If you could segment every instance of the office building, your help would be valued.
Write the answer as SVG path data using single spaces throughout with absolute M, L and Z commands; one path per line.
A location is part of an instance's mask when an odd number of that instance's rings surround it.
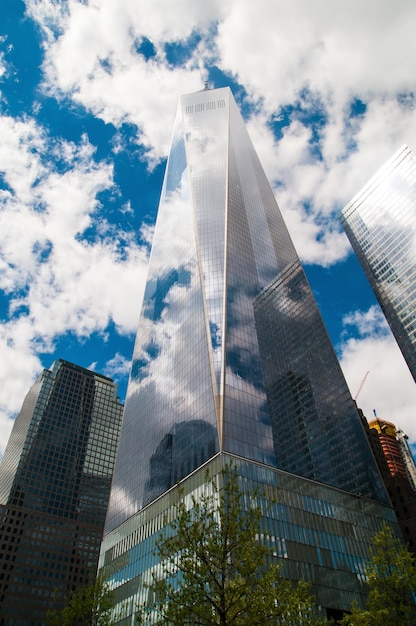
M 341 214 L 341 222 L 382 309 L 413 377 L 416 382 L 416 154 L 404 145 L 362 189 L 343 210 Z
M 116 394 L 116 387 L 111 379 L 63 360 L 57 360 L 49 370 L 44 370 L 27 394 L 20 412 L 16 418 L 0 467 L 0 624 L 4 626 L 21 625 L 40 626 L 47 610 L 61 605 L 70 592 L 87 583 L 96 572 L 123 409 Z
M 415 481 L 416 469 L 414 460 L 407 441 L 407 436 L 391 422 L 376 417 L 369 421 L 367 427 L 368 437 L 380 470 L 384 483 L 391 500 L 404 539 L 409 549 L 416 555 L 416 498 Z
M 399 475 L 408 479 L 407 469 L 405 460 L 403 456 L 400 444 L 397 438 L 397 432 L 394 424 L 385 420 L 382 420 L 376 417 L 376 418 L 369 421 L 369 428 L 374 430 L 377 434 L 377 438 L 380 444 L 383 456 L 387 464 L 387 468 L 389 476 L 395 476 Z
M 251 493 L 257 488 L 266 496 L 261 500 L 265 508 L 270 507 L 263 520 L 279 563 L 283 564 L 282 575 L 292 580 L 306 580 L 310 582 L 318 604 L 317 611 L 321 616 L 337 618 L 350 609 L 353 601 L 363 604 L 365 597 L 365 567 L 370 556 L 369 549 L 375 532 L 382 529 L 384 523 L 391 525 L 395 534 L 399 533 L 393 509 L 383 503 L 356 495 L 258 463 L 225 453 L 220 453 L 184 479 L 180 484 L 187 502 L 199 496 L 207 474 L 221 486 L 223 478 L 221 471 L 228 462 L 237 467 L 241 487 Z M 131 516 L 128 520 L 104 537 L 99 564 L 100 570 L 113 587 L 116 604 L 115 613 L 117 626 L 135 626 L 137 606 L 152 601 L 152 593 L 147 587 L 160 572 L 156 546 L 158 533 L 164 530 L 165 520 L 172 517 L 178 489 L 174 486 L 150 504 Z
M 373 455 L 296 252 L 231 92 L 227 88 L 203 91 L 181 97 L 161 197 L 143 305 L 135 347 L 100 564 L 115 589 L 121 624 L 134 624 L 134 609 L 155 564 L 152 548 L 177 481 L 182 480 L 186 491 L 195 494 L 207 468 L 216 477 L 226 460 L 234 459 L 246 480 L 260 483 L 278 498 L 286 498 L 286 523 L 277 518 L 272 521 L 276 542 L 283 541 L 288 575 L 313 579 L 321 605 L 329 611 L 346 607 L 353 596 L 358 598 L 369 536 L 386 520 L 394 520 Z M 337 523 L 338 515 L 347 523 L 345 530 Z M 325 537 L 318 532 L 319 524 L 327 529 Z M 358 527 L 353 533 L 348 516 Z
M 396 439 L 400 448 L 402 457 L 404 461 L 406 468 L 406 472 L 409 482 L 414 490 L 416 491 L 416 467 L 413 455 L 409 445 L 409 439 L 407 435 L 400 429 L 396 429 Z

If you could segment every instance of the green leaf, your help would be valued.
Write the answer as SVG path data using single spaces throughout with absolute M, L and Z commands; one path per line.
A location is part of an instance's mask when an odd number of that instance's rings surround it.
M 149 588 L 153 593 L 154 603 L 138 607 L 138 623 L 143 624 L 153 624 L 156 615 L 159 624 L 169 626 L 199 625 L 204 626 L 256 626 L 275 625 L 294 626 L 323 624 L 314 617 L 315 603 L 308 584 L 302 582 L 295 584 L 281 576 L 281 564 L 277 562 L 267 541 L 268 537 L 263 528 L 262 494 L 257 491 L 250 494 L 243 493 L 239 487 L 237 469 L 233 466 L 226 466 L 218 483 L 207 476 L 201 496 L 192 500 L 192 508 L 186 508 L 184 495 L 180 488 L 175 518 L 161 535 L 157 547 L 157 554 L 162 564 L 162 574 L 160 579 L 155 578 Z

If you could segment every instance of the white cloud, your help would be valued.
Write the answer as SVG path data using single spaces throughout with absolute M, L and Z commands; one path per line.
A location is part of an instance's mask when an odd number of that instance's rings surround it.
M 267 142 L 258 140 L 262 133 L 259 128 L 254 139 L 269 177 L 280 183 L 276 195 L 303 261 L 328 265 L 344 257 L 347 251 L 346 245 L 340 237 L 336 214 L 388 158 L 405 142 L 416 148 L 416 108 L 408 98 L 407 105 L 396 95 L 413 92 L 416 58 L 410 24 L 416 19 L 416 7 L 411 1 L 402 1 L 393 6 L 388 2 L 339 2 L 329 8 L 325 0 L 311 3 L 306 0 L 298 0 L 289 4 L 282 1 L 253 3 L 246 0 L 229 4 L 227 13 L 219 25 L 218 47 L 221 65 L 236 75 L 253 100 L 261 103 L 261 116 L 253 120 L 251 126 L 261 126 L 285 105 L 295 106 L 281 140 L 276 144 L 269 133 Z M 321 157 L 311 151 L 309 120 L 307 115 L 299 118 L 298 105 L 313 113 L 318 109 L 324 117 L 317 146 L 321 151 Z M 352 122 L 349 114 L 353 99 L 361 99 L 368 107 L 361 117 Z M 302 208 L 306 202 L 308 210 L 302 215 Z M 296 217 L 284 211 L 297 211 Z
M 38 354 L 52 351 L 57 337 L 69 332 L 80 338 L 87 337 L 94 332 L 104 332 L 111 319 L 120 333 L 132 333 L 136 328 L 140 297 L 147 268 L 148 251 L 146 246 L 139 246 L 133 233 L 118 233 L 116 237 L 105 225 L 96 241 L 84 239 L 84 230 L 101 217 L 102 208 L 96 197 L 99 192 L 113 187 L 112 168 L 106 163 L 96 163 L 93 158 L 93 151 L 86 138 L 78 145 L 55 139 L 52 145 L 50 137 L 31 120 L 14 120 L 4 116 L 0 121 L 2 143 L 0 149 L 0 170 L 7 186 L 0 199 L 0 287 L 9 295 L 10 319 L 1 326 L 0 340 L 2 347 L 0 402 L 0 440 L 4 441 L 12 423 L 5 418 L 18 411 L 23 398 L 35 376 L 42 368 Z M 128 249 L 119 251 L 119 236 L 129 241 Z M 126 306 L 126 294 L 130 294 L 129 306 Z M 59 155 L 60 169 L 55 164 Z
M 0 387 L 0 453 L 3 453 L 13 425 L 12 416 L 19 411 L 24 398 L 36 376 L 43 370 L 39 359 L 36 355 L 33 344 L 35 340 L 30 323 L 27 319 L 23 318 L 14 322 L 0 324 L 0 351 L 1 355 L 0 364 L 0 379 L 2 383 Z
M 342 235 L 338 217 L 339 212 L 393 153 L 405 142 L 416 149 L 416 107 L 402 105 L 394 95 L 369 102 L 365 116 L 352 121 L 343 114 L 329 119 L 322 131 L 322 137 L 319 145 L 323 156 L 317 158 L 311 145 L 311 130 L 296 118 L 284 129 L 282 138 L 277 142 L 270 130 L 265 128 L 265 115 L 252 119 L 249 125 L 249 131 L 270 180 L 275 182 L 275 194 L 302 261 L 327 266 L 346 257 L 350 250 L 346 238 Z
M 10 65 L 8 59 L 8 54 L 13 48 L 12 44 L 7 43 L 8 39 L 7 35 L 0 35 L 0 78 L 3 82 L 7 78 L 11 70 Z M 2 93 L 0 90 L 0 102 L 2 99 Z
M 390 337 L 390 330 L 383 314 L 379 306 L 374 305 L 366 311 L 354 311 L 344 316 L 343 321 L 346 334 L 355 328 L 361 338 L 374 337 Z
M 60 97 L 68 96 L 108 123 L 118 126 L 125 121 L 137 125 L 140 141 L 148 150 L 148 158 L 151 163 L 167 153 L 172 125 L 165 120 L 173 120 L 178 94 L 194 91 L 203 87 L 198 59 L 193 59 L 180 68 L 172 66 L 167 62 L 161 41 L 185 39 L 191 35 L 195 26 L 207 26 L 218 17 L 218 3 L 212 2 L 198 8 L 196 3 L 185 1 L 173 5 L 169 2 L 158 3 L 157 10 L 151 2 L 136 3 L 131 0 L 125 0 L 115 4 L 110 0 L 84 4 L 74 0 L 68 2 L 66 11 L 56 11 L 52 2 L 45 0 L 40 2 L 27 1 L 28 14 L 35 18 L 48 35 L 44 65 L 45 87 L 50 94 Z M 151 39 L 157 51 L 155 57 L 147 60 L 136 51 L 144 37 Z M 54 24 L 51 29 L 51 12 Z
M 144 144 L 150 166 L 167 151 L 178 94 L 199 90 L 206 75 L 204 64 L 218 63 L 221 69 L 233 75 L 246 89 L 249 101 L 256 106 L 248 126 L 302 260 L 327 266 L 347 256 L 349 247 L 337 221 L 337 213 L 403 142 L 416 149 L 416 109 L 411 99 L 401 97 L 414 91 L 416 59 L 413 31 L 416 17 L 416 4 L 411 0 L 353 0 L 328 4 L 327 0 L 293 0 L 290 4 L 281 0 L 209 0 L 205 2 L 160 0 L 80 1 L 26 0 L 27 14 L 38 23 L 44 38 L 44 91 L 64 101 L 71 100 L 105 121 L 120 126 L 124 121 L 137 125 L 137 142 Z M 15 411 L 40 364 L 36 355 L 40 343 L 45 351 L 51 349 L 55 337 L 68 329 L 82 337 L 95 330 L 103 331 L 111 317 L 122 333 L 134 330 L 148 255 L 132 238 L 125 258 L 120 257 L 116 240 L 103 230 L 99 241 L 87 243 L 79 236 L 101 214 L 96 194 L 113 186 L 111 167 L 105 163 L 94 163 L 89 142 L 78 145 L 60 141 L 53 147 L 48 135 L 30 119 L 13 120 L 0 117 L 0 165 L 7 187 L 0 195 L 0 287 L 12 296 L 13 317 L 2 329 L 3 346 L 13 346 L 4 362 L 12 366 L 13 353 L 26 363 L 17 388 L 4 384 L 0 405 Z M 345 339 L 342 362 L 353 392 L 368 369 L 370 372 L 359 401 L 376 397 L 386 418 L 405 420 L 404 429 L 416 435 L 409 418 L 413 400 L 407 369 L 393 340 L 383 334 L 362 334 L 360 339 Z M 196 32 L 202 37 L 192 56 L 178 68 L 168 63 L 164 42 L 183 42 Z M 267 124 L 286 107 L 287 124 L 277 142 Z M 136 51 L 144 36 L 155 45 L 155 56 L 148 61 Z M 44 156 L 54 150 L 66 164 L 64 171 L 57 171 Z M 367 107 L 353 120 L 349 115 L 353 99 L 361 100 Z M 319 106 L 322 122 L 312 134 L 310 114 Z M 5 71 L 5 57 L 0 57 L 0 74 Z M 126 292 L 136 301 L 126 306 Z M 5 388 L 13 390 L 6 403 Z M 151 226 L 145 231 L 149 241 L 152 235 Z
M 412 86 L 415 67 L 414 48 L 411 25 L 416 16 L 416 8 L 410 0 L 398 1 L 394 6 L 387 0 L 379 2 L 371 0 L 364 5 L 358 0 L 337 3 L 329 8 L 326 0 L 318 0 L 312 4 L 307 0 L 297 0 L 289 4 L 281 0 L 271 3 L 266 0 L 254 4 L 248 0 L 229 3 L 227 14 L 219 26 L 218 46 L 222 64 L 235 73 L 253 96 L 264 100 L 268 109 L 278 108 L 280 104 L 293 103 L 298 96 L 300 88 L 308 87 L 313 92 L 324 96 L 326 102 L 341 106 L 351 95 L 404 90 Z
M 388 328 L 383 315 L 378 307 L 372 307 L 369 311 L 352 313 L 343 320 L 347 328 L 354 326 L 358 332 L 358 337 L 349 337 L 341 348 L 341 365 L 353 396 L 359 392 L 357 403 L 368 419 L 374 418 L 373 410 L 376 410 L 378 417 L 394 423 L 399 427 L 414 441 L 416 440 L 415 408 L 416 404 L 416 386 L 397 344 Z M 360 391 L 360 386 L 367 372 L 369 372 Z
M 131 361 L 125 358 L 125 356 L 117 352 L 114 357 L 108 361 L 105 368 L 103 373 L 107 376 L 113 378 L 124 377 L 128 376 L 130 369 Z
M 327 0 L 286 2 L 261 0 L 255 4 L 246 0 L 210 1 L 202 3 L 183 0 L 173 6 L 167 1 L 155 3 L 123 0 L 116 5 L 110 0 L 83 3 L 73 0 L 58 8 L 52 0 L 27 0 L 27 11 L 49 36 L 45 45 L 45 87 L 51 95 L 71 98 L 105 121 L 119 126 L 125 120 L 138 127 L 138 140 L 147 148 L 149 165 L 167 153 L 172 120 L 178 95 L 200 89 L 205 75 L 204 65 L 216 62 L 243 84 L 251 100 L 256 103 L 256 112 L 250 125 L 255 144 L 270 179 L 279 183 L 277 197 L 301 257 L 306 262 L 329 265 L 346 256 L 348 247 L 340 232 L 337 213 L 386 159 L 404 142 L 416 145 L 416 109 L 397 100 L 397 95 L 413 91 L 416 62 L 411 25 L 416 18 L 416 7 L 411 0 L 401 0 L 392 7 L 390 1 L 339 2 L 328 10 Z M 168 63 L 164 47 L 165 42 L 183 43 L 195 32 L 202 38 L 191 57 L 178 68 Z M 281 140 L 277 144 L 264 124 L 285 105 L 295 105 Z M 319 108 L 323 118 L 319 141 L 311 150 L 310 119 L 299 117 L 298 105 L 313 113 Z M 144 36 L 155 46 L 155 55 L 147 61 L 136 50 Z M 368 109 L 353 122 L 349 115 L 351 104 L 356 97 L 366 103 Z

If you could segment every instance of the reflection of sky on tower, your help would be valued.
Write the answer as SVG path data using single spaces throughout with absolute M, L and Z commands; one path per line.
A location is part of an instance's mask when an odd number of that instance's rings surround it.
M 256 6 L 231 0 L 218 8 L 214 1 L 199 5 L 185 0 L 181 6 L 138 6 L 129 0 L 122 5 L 81 3 L 74 0 L 58 5 L 50 0 L 4 1 L 0 7 L 0 342 L 2 353 L 0 397 L 0 451 L 4 449 L 13 418 L 36 374 L 60 357 L 117 377 L 123 397 L 149 258 L 149 252 L 178 96 L 203 89 L 205 81 L 216 87 L 230 85 L 275 192 L 294 243 L 301 256 L 353 394 L 367 370 L 371 371 L 359 399 L 363 409 L 371 417 L 373 408 L 416 440 L 414 383 L 380 315 L 371 313 L 376 302 L 339 227 L 337 213 L 403 142 L 416 148 L 416 110 L 414 104 L 414 79 L 416 64 L 412 29 L 416 10 L 411 0 L 380 1 L 376 19 L 370 5 L 344 3 L 331 13 L 324 2 L 313 5 L 300 0 L 288 5 L 261 0 Z M 221 305 L 213 309 L 211 323 L 219 329 Z M 372 331 L 362 331 L 372 319 Z M 178 286 L 178 297 L 188 293 Z

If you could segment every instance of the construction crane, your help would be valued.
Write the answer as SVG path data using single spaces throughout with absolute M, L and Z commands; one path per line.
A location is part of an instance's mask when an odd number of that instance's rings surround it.
M 356 402 L 358 397 L 361 392 L 367 378 L 369 373 L 369 371 L 367 371 L 363 378 L 355 395 L 354 400 Z

